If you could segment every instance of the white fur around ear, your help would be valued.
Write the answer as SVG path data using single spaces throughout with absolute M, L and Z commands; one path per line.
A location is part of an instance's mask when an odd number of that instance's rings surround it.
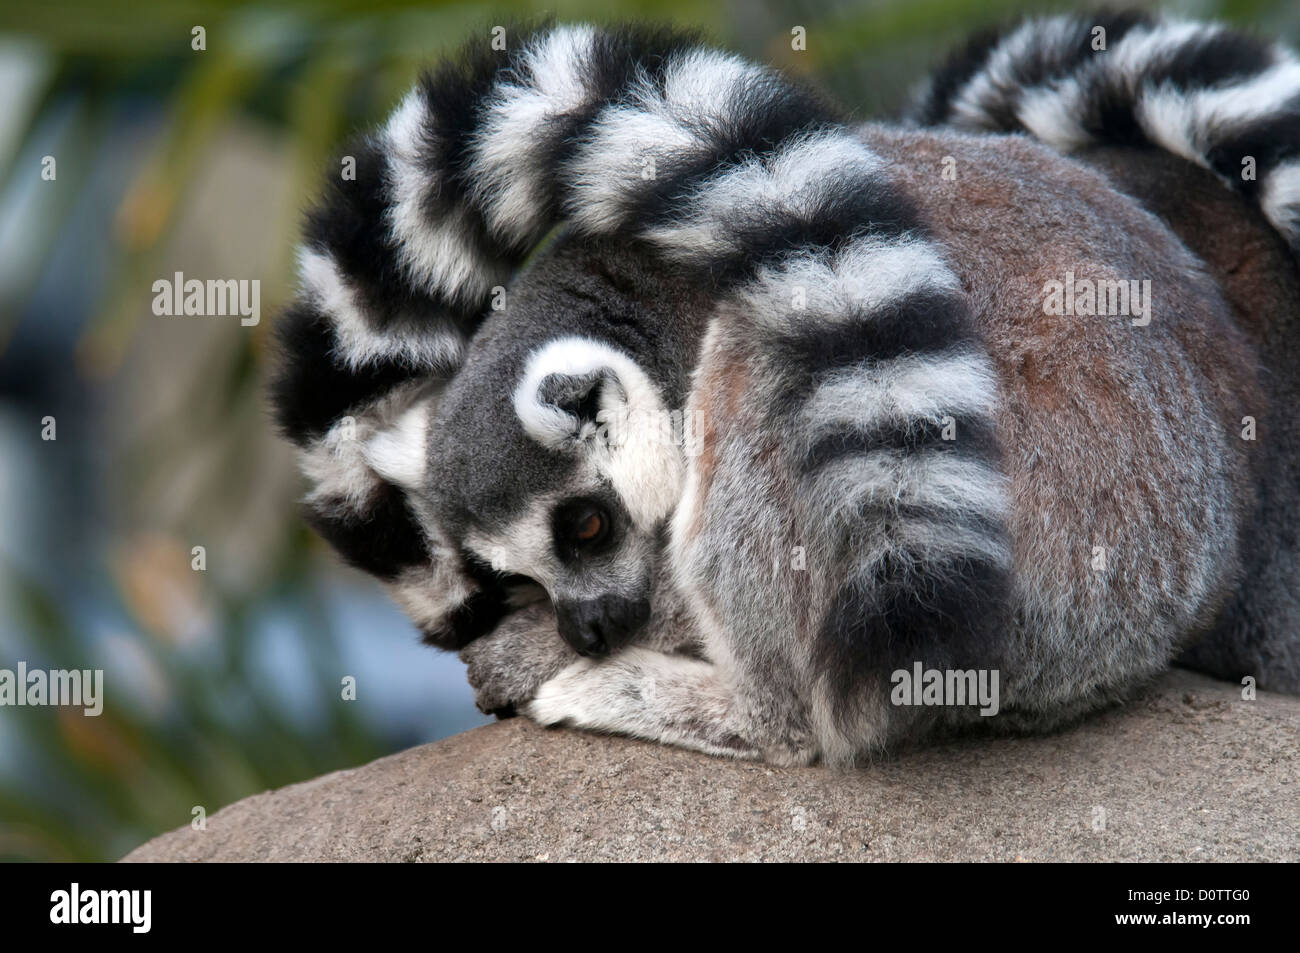
M 588 452 L 597 470 L 610 481 L 633 520 L 643 529 L 649 529 L 671 512 L 680 496 L 685 470 L 684 453 L 674 438 L 670 415 L 654 383 L 628 355 L 600 341 L 574 336 L 550 341 L 531 354 L 512 401 L 525 432 L 544 446 L 554 449 L 581 448 Z M 598 422 L 585 421 L 541 397 L 542 384 L 553 375 L 580 377 L 601 374 L 611 381 L 601 389 Z
M 515 410 L 527 434 L 543 446 L 558 450 L 573 441 L 589 438 L 596 433 L 596 425 L 590 424 L 584 429 L 583 422 L 565 409 L 543 399 L 541 393 L 544 382 L 553 375 L 580 377 L 601 372 L 612 367 L 611 359 L 630 366 L 635 373 L 645 377 L 630 359 L 602 343 L 579 337 L 569 337 L 551 341 L 537 350 L 530 356 L 523 376 L 513 395 Z

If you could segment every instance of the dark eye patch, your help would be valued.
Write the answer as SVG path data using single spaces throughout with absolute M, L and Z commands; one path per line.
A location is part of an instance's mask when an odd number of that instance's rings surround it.
M 554 510 L 552 518 L 552 532 L 557 554 L 564 561 L 569 562 L 599 554 L 608 550 L 614 542 L 617 528 L 611 507 L 599 499 L 589 498 L 580 498 L 564 502 Z

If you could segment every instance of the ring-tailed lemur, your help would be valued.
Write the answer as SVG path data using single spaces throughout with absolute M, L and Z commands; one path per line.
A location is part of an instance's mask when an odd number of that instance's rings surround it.
M 1279 47 L 1218 27 L 1133 16 L 1055 18 L 975 41 L 935 76 L 909 123 L 850 125 L 830 103 L 776 73 L 667 30 L 549 27 L 511 36 L 505 52 L 480 42 L 422 79 L 380 132 L 355 148 L 356 179 L 336 180 L 309 220 L 300 259 L 302 291 L 280 323 L 284 357 L 274 392 L 281 424 L 301 450 L 312 522 L 348 560 L 384 580 L 433 645 L 461 650 L 484 710 L 520 707 L 537 720 L 625 733 L 731 756 L 841 762 L 974 715 L 974 708 L 898 704 L 896 671 L 996 670 L 1003 724 L 1048 726 L 1124 696 L 1183 652 L 1217 673 L 1300 690 L 1299 432 L 1289 408 L 1300 395 L 1300 286 L 1293 251 L 1300 242 L 1300 64 Z

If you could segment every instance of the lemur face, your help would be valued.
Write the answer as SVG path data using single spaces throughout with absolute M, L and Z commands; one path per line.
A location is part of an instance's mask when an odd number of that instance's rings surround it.
M 428 432 L 428 478 L 421 491 L 439 525 L 456 543 L 466 561 L 510 577 L 524 577 L 544 586 L 555 608 L 561 636 L 580 654 L 601 654 L 619 648 L 649 617 L 654 564 L 662 548 L 666 523 L 681 493 L 685 471 L 684 453 L 674 434 L 663 388 L 652 379 L 653 370 L 631 355 L 636 344 L 602 332 L 598 318 L 618 302 L 612 288 L 595 296 L 588 271 L 578 286 L 544 272 L 510 292 L 507 309 L 490 316 L 473 340 L 464 364 L 440 399 Z

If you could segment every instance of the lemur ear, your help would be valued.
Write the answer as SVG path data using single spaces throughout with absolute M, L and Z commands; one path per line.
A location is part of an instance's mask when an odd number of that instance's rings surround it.
M 557 373 L 549 375 L 540 383 L 538 391 L 538 402 L 565 411 L 582 422 L 594 422 L 599 411 L 602 392 L 607 385 L 617 386 L 617 380 L 611 368 L 600 368 L 586 373 L 576 374 Z
M 531 353 L 514 396 L 515 411 L 525 432 L 543 446 L 556 450 L 583 453 L 609 482 L 638 526 L 650 528 L 667 515 L 679 494 L 685 470 L 682 449 L 673 441 L 670 413 L 659 390 L 643 368 L 627 354 L 603 342 L 575 336 L 552 340 Z
M 604 343 L 578 337 L 568 337 L 549 342 L 531 355 L 514 396 L 516 412 L 526 432 L 544 446 L 558 449 L 587 441 L 618 426 L 634 403 L 658 405 L 658 397 L 645 374 L 628 356 Z
M 624 402 L 625 394 L 613 368 L 603 367 L 580 373 L 552 373 L 543 378 L 537 388 L 535 401 L 531 410 L 533 417 L 531 429 L 545 444 L 556 446 L 572 440 L 590 439 L 610 415 L 611 405 Z

